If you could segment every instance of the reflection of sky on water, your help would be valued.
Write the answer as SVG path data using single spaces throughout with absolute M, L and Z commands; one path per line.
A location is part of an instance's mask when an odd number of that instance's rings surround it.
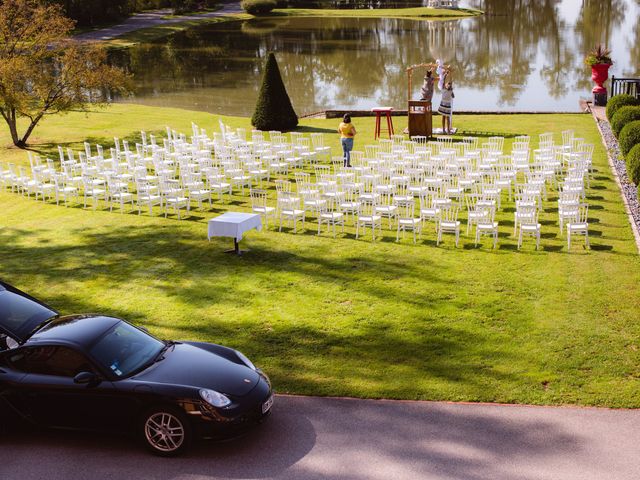
M 610 46 L 616 63 L 610 73 L 617 76 L 640 74 L 640 2 L 636 0 L 468 0 L 466 4 L 487 10 L 487 16 L 442 22 L 400 20 L 288 18 L 226 23 L 192 30 L 175 36 L 163 43 L 144 45 L 113 57 L 116 63 L 128 65 L 136 75 L 138 90 L 135 102 L 197 109 L 232 114 L 248 115 L 252 113 L 264 58 L 270 49 L 276 52 L 285 83 L 298 113 L 303 114 L 331 108 L 364 109 L 382 105 L 405 108 L 407 91 L 406 67 L 441 56 L 454 67 L 455 110 L 577 111 L 579 97 L 588 98 L 592 86 L 589 69 L 583 64 L 584 53 L 600 40 Z M 418 95 L 423 72 L 417 71 L 413 79 L 413 97 Z M 440 100 L 437 91 L 433 101 Z

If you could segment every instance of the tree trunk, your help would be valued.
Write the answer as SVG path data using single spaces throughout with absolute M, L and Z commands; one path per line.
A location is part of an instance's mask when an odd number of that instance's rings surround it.
M 43 113 L 39 113 L 36 117 L 33 118 L 30 124 L 22 138 L 15 145 L 21 148 L 26 148 L 28 138 L 29 138 L 33 131 L 36 126 L 43 116 Z
M 22 148 L 26 147 L 22 143 L 18 135 L 16 121 L 16 117 L 15 110 L 11 109 L 6 113 L 3 109 L 1 112 L 2 116 L 5 120 L 9 128 L 12 140 L 15 146 Z
M 0 109 L 0 113 L 9 127 L 10 132 L 13 143 L 17 148 L 25 149 L 27 145 L 27 141 L 35 128 L 44 115 L 44 112 L 40 112 L 39 114 L 32 118 L 31 122 L 21 139 L 17 130 L 17 113 L 15 109 L 10 109 L 7 111 Z

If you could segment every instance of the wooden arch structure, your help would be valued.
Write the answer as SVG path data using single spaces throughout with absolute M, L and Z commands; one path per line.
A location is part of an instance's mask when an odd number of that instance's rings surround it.
M 412 78 L 414 70 L 423 68 L 428 69 L 435 71 L 438 66 L 437 64 L 432 62 L 433 63 L 424 63 L 410 66 L 406 69 L 408 82 L 407 99 L 409 101 L 411 100 L 412 88 Z M 446 81 L 450 80 L 451 74 L 451 66 L 442 64 L 441 66 L 444 72 L 444 77 Z
M 443 81 L 450 81 L 451 69 L 449 65 L 440 65 L 433 63 L 423 63 L 406 68 L 408 83 L 407 98 L 408 106 L 407 111 L 408 119 L 408 132 L 410 137 L 417 136 L 424 136 L 428 138 L 432 136 L 433 127 L 432 122 L 432 101 L 414 100 L 411 99 L 412 93 L 412 78 L 414 70 L 423 68 L 435 71 L 440 66 L 442 69 Z M 434 76 L 434 82 L 440 79 Z

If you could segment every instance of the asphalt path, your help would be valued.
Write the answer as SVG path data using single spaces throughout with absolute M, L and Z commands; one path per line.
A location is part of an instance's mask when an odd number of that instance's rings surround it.
M 137 30 L 161 25 L 172 24 L 187 21 L 196 21 L 214 17 L 218 17 L 245 12 L 240 6 L 239 2 L 224 3 L 220 10 L 193 15 L 172 16 L 172 9 L 164 9 L 148 11 L 132 15 L 122 23 L 101 29 L 83 33 L 75 36 L 74 39 L 78 41 L 104 41 L 111 40 L 121 35 Z
M 297 479 L 394 480 L 398 479 L 533 480 L 549 479 L 558 480 L 638 480 L 640 476 L 640 411 L 579 408 L 565 408 L 385 401 L 306 397 L 277 396 L 272 417 L 246 437 L 228 443 L 198 442 L 186 456 L 170 459 L 153 457 L 130 438 L 70 432 L 25 432 L 0 438 L 0 480 L 46 479 L 51 480 L 153 479 L 164 480 L 234 479 Z

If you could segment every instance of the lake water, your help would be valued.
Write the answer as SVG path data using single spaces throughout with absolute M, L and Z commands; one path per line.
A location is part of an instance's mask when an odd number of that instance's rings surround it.
M 265 59 L 269 51 L 276 52 L 282 75 L 296 111 L 300 116 L 327 109 L 365 109 L 383 105 L 406 109 L 407 89 L 406 67 L 440 58 L 452 66 L 455 95 L 454 109 L 482 111 L 578 111 L 578 98 L 589 98 L 592 85 L 590 71 L 582 62 L 586 52 L 600 41 L 611 47 L 615 64 L 610 73 L 617 76 L 640 76 L 640 0 L 477 0 L 466 4 L 485 10 L 486 14 L 478 17 L 447 21 L 351 18 L 267 18 L 199 26 L 153 43 L 143 44 L 111 54 L 112 61 L 135 73 L 136 90 L 134 98 L 123 100 L 151 105 L 170 106 L 234 115 L 252 115 Z M 422 71 L 414 75 L 413 97 L 418 97 Z

